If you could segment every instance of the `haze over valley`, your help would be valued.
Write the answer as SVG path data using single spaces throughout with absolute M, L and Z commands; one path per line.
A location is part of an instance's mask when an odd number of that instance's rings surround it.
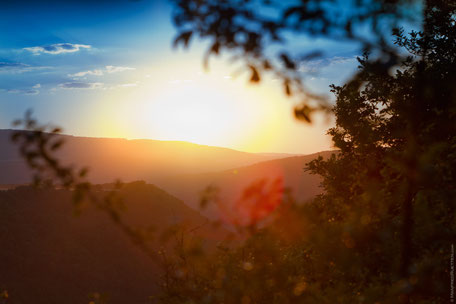
M 33 173 L 21 156 L 16 145 L 10 141 L 13 130 L 0 130 L 0 179 L 3 189 L 0 193 L 0 238 L 3 242 L 0 259 L 5 265 L 0 273 L 0 282 L 8 282 L 9 294 L 20 302 L 29 303 L 67 302 L 69 297 L 72 303 L 80 303 L 92 293 L 109 295 L 110 303 L 138 303 L 157 289 L 153 285 L 158 282 L 156 274 L 162 272 L 141 249 L 132 244 L 131 239 L 102 212 L 90 205 L 82 204 L 81 208 L 72 204 L 71 191 L 50 188 L 36 189 L 29 185 Z M 223 204 L 233 205 L 251 184 L 263 180 L 271 181 L 280 178 L 284 187 L 293 189 L 293 197 L 303 202 L 320 193 L 320 178 L 304 171 L 305 164 L 320 155 L 326 158 L 334 152 L 325 152 L 309 155 L 298 156 L 283 154 L 258 154 L 181 142 L 95 138 L 88 138 L 60 135 L 65 141 L 64 147 L 57 154 L 63 164 L 72 164 L 76 167 L 86 166 L 90 167 L 88 179 L 100 188 L 96 193 L 101 196 L 114 187 L 113 182 L 120 177 L 125 183 L 117 193 L 123 203 L 121 215 L 131 227 L 150 230 L 155 240 L 175 225 L 193 237 L 203 239 L 210 247 L 222 241 L 233 227 L 229 221 L 222 221 L 222 226 L 215 228 L 210 224 L 211 220 L 227 219 L 216 203 L 203 210 L 200 206 L 203 191 L 209 186 L 217 186 Z M 151 247 L 158 252 L 160 245 L 156 244 Z

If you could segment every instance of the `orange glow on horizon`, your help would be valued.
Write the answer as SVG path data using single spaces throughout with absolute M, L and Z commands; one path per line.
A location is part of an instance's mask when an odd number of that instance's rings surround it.
M 260 85 L 249 84 L 244 77 L 234 78 L 229 73 L 234 69 L 226 66 L 211 68 L 210 72 L 203 72 L 199 61 L 195 63 L 187 60 L 146 69 L 137 75 L 138 79 L 125 79 L 127 83 L 137 84 L 126 87 L 108 89 L 96 112 L 104 113 L 96 123 L 98 131 L 105 137 L 120 137 L 132 139 L 149 139 L 192 142 L 198 144 L 223 147 L 249 152 L 298 152 L 296 136 L 301 136 L 306 140 L 299 140 L 301 146 L 318 146 L 308 153 L 326 149 L 329 140 L 315 137 L 315 128 L 320 130 L 321 135 L 327 127 L 305 125 L 295 120 L 292 114 L 293 105 L 282 92 L 280 84 L 266 78 Z

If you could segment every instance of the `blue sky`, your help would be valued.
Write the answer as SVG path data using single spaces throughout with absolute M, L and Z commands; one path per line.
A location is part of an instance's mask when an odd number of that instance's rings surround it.
M 256 136 L 261 139 L 261 144 L 249 145 L 246 139 L 217 140 L 202 136 L 181 136 L 177 133 L 163 132 L 154 123 L 138 122 L 142 116 L 133 110 L 144 105 L 143 99 L 153 104 L 165 93 L 154 94 L 170 83 L 182 83 L 196 81 L 190 77 L 204 73 L 202 65 L 205 43 L 193 43 L 190 50 L 172 50 L 172 42 L 175 32 L 171 19 L 172 5 L 166 1 L 117 1 L 9 1 L 0 9 L 0 74 L 0 128 L 9 128 L 13 120 L 21 117 L 27 109 L 32 109 L 39 120 L 45 123 L 51 122 L 63 126 L 65 133 L 86 136 L 188 140 L 203 144 L 218 145 L 255 152 L 277 152 L 308 153 L 331 148 L 330 140 L 323 134 L 331 124 L 321 120 L 312 126 L 304 126 L 292 119 L 292 103 L 282 94 L 283 90 L 271 81 L 262 83 L 257 89 L 246 85 L 246 76 L 233 80 L 239 89 L 245 87 L 248 92 L 237 97 L 250 99 L 263 98 L 265 90 L 276 89 L 278 107 L 286 114 L 277 121 L 288 120 L 275 136 L 265 136 L 259 129 L 267 130 L 268 125 L 259 125 L 257 133 L 252 132 L 250 140 Z M 321 40 L 311 43 L 325 49 L 325 56 L 308 64 L 305 68 L 308 73 L 308 85 L 318 92 L 329 92 L 329 83 L 342 84 L 356 68 L 356 46 Z M 212 60 L 213 64 L 209 72 L 210 82 L 217 77 L 226 81 L 235 69 L 222 60 Z M 265 113 L 263 118 L 239 111 L 232 117 L 245 116 L 243 120 L 261 121 L 271 119 L 272 112 L 283 113 L 276 110 Z M 314 144 L 298 143 L 294 139 L 299 133 L 314 139 Z M 286 132 L 293 135 L 287 142 L 279 132 Z M 147 106 L 143 109 L 159 109 Z
M 5 30 L 0 31 L 0 79 L 1 127 L 7 127 L 10 120 L 19 115 L 27 108 L 33 108 L 37 114 L 44 112 L 55 112 L 59 115 L 58 106 L 52 96 L 60 88 L 73 84 L 76 88 L 84 83 L 98 83 L 101 79 L 76 79 L 70 76 L 83 71 L 104 69 L 105 74 L 112 76 L 109 80 L 111 85 L 122 84 L 121 74 L 132 69 L 127 69 L 138 65 L 137 59 L 152 56 L 159 56 L 170 49 L 170 40 L 173 35 L 173 29 L 170 20 L 171 7 L 166 2 L 148 1 L 92 1 L 96 4 L 72 1 L 65 2 L 41 1 L 26 3 L 22 2 L 12 3 L 0 11 L 0 27 Z M 76 93 L 74 89 L 70 94 L 64 94 L 60 97 L 72 99 L 71 97 L 85 92 Z M 116 73 L 108 73 L 105 66 L 112 66 L 111 71 L 115 71 L 118 66 L 126 69 L 118 68 Z M 55 117 L 49 113 L 42 113 L 50 120 Z

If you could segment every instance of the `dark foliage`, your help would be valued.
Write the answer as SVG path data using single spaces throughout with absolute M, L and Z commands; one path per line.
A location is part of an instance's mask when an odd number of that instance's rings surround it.
M 398 54 L 390 39 L 390 32 L 402 22 L 417 21 L 414 14 L 418 11 L 418 1 L 408 0 L 386 1 L 382 0 L 342 1 L 325 0 L 285 1 L 265 0 L 256 1 L 248 0 L 173 0 L 178 5 L 174 15 L 175 26 L 180 30 L 173 45 L 188 47 L 195 36 L 210 42 L 204 60 L 205 67 L 211 55 L 218 55 L 224 51 L 232 55 L 232 59 L 241 61 L 250 73 L 250 82 L 255 83 L 260 82 L 263 74 L 271 74 L 282 82 L 285 94 L 289 96 L 294 95 L 302 101 L 302 105 L 296 109 L 296 118 L 311 122 L 311 113 L 316 110 L 329 110 L 329 106 L 323 96 L 313 94 L 305 85 L 305 74 L 301 68 L 303 64 L 322 55 L 325 50 L 317 49 L 309 43 L 306 48 L 293 53 L 288 45 L 298 40 L 319 38 L 356 43 L 364 50 L 376 53 L 382 69 L 387 70 L 396 63 Z
M 456 236 L 455 214 L 456 126 L 454 122 L 456 111 L 456 64 L 455 23 L 456 5 L 448 1 L 427 1 L 424 13 L 424 31 L 406 34 L 401 30 L 395 31 L 395 43 L 410 52 L 391 71 L 377 60 L 371 60 L 367 54 L 360 59 L 359 73 L 346 85 L 332 88 L 337 100 L 333 110 L 337 120 L 336 127 L 328 130 L 340 152 L 327 160 L 317 159 L 308 165 L 307 170 L 322 176 L 324 193 L 312 202 L 304 205 L 297 205 L 292 201 L 284 201 L 275 214 L 272 223 L 247 227 L 245 243 L 233 249 L 221 248 L 219 254 L 205 261 L 209 271 L 202 270 L 194 280 L 205 283 L 195 289 L 193 280 L 179 281 L 172 292 L 166 292 L 162 300 L 166 303 L 179 303 L 183 301 L 194 303 L 406 303 L 449 303 L 451 295 L 451 264 Z

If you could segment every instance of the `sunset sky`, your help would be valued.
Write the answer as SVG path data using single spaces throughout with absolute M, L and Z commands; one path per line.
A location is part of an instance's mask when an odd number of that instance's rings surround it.
M 322 117 L 316 117 L 315 124 L 307 125 L 294 119 L 292 113 L 293 105 L 296 101 L 286 97 L 281 86 L 274 79 L 266 78 L 258 85 L 248 84 L 248 73 L 234 75 L 239 66 L 229 64 L 225 58 L 211 58 L 209 71 L 204 70 L 202 63 L 206 43 L 194 41 L 189 50 L 174 50 L 171 45 L 176 33 L 171 20 L 172 6 L 168 1 L 126 1 L 98 1 L 94 4 L 89 1 L 35 1 L 6 2 L 0 10 L 0 80 L 0 128 L 10 128 L 12 120 L 22 117 L 26 109 L 33 109 L 35 117 L 42 122 L 52 122 L 63 127 L 64 133 L 81 136 L 140 138 L 189 141 L 200 144 L 220 146 L 251 152 L 311 153 L 331 148 L 331 142 L 324 132 L 332 125 Z M 329 94 L 329 83 L 342 84 L 357 67 L 355 46 L 324 41 L 302 41 L 322 48 L 325 52 L 323 57 L 309 63 L 302 71 L 307 74 L 308 86 L 315 91 Z

